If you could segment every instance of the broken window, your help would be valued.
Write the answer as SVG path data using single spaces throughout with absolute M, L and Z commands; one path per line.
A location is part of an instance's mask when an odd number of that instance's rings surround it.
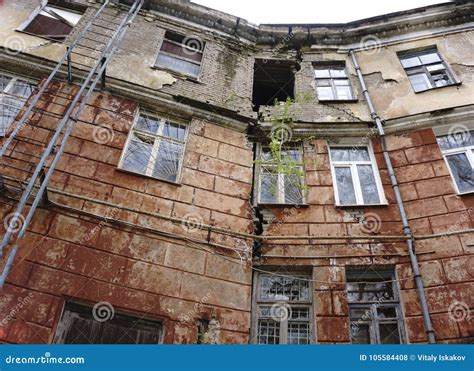
M 354 98 L 349 78 L 348 77 L 344 66 L 330 66 L 328 67 L 315 67 L 314 69 L 318 99 L 321 101 L 346 100 L 353 100 Z
M 165 119 L 143 113 L 141 113 L 138 117 L 129 135 L 122 157 L 120 164 L 120 168 L 129 171 L 172 182 L 177 182 L 180 174 L 184 152 L 184 148 L 187 134 L 187 126 L 182 124 L 171 122 Z
M 382 185 L 380 179 L 372 152 L 368 146 L 355 147 L 331 146 L 330 151 L 331 168 L 334 185 L 335 196 L 337 205 L 373 205 L 385 203 Z
M 436 49 L 432 49 L 421 52 L 404 53 L 399 56 L 401 62 L 407 74 L 413 88 L 415 92 L 419 92 L 438 87 L 450 85 L 455 83 L 455 80 L 446 63 L 441 57 L 439 53 Z
M 399 303 L 398 293 L 396 289 L 393 270 L 360 269 L 350 269 L 346 271 L 347 284 L 346 284 L 349 309 L 351 342 L 354 344 L 398 344 L 403 342 L 402 323 L 402 316 Z
M 197 38 L 183 36 L 170 31 L 166 31 L 155 65 L 157 67 L 168 69 L 194 78 L 198 77 L 200 72 L 205 44 L 203 41 Z
M 34 85 L 24 80 L 17 77 L 8 76 L 0 73 L 0 136 L 4 136 L 14 121 L 18 113 L 34 90 Z
M 71 32 L 82 16 L 81 14 L 64 9 L 46 5 L 41 10 L 23 30 L 25 32 L 36 35 L 59 41 L 63 41 Z
M 54 343 L 65 344 L 155 344 L 162 343 L 163 335 L 163 324 L 159 321 L 154 321 L 113 312 L 113 307 L 101 307 L 95 308 L 75 303 L 69 302 L 65 304 L 65 308 L 57 328 Z
M 309 344 L 311 341 L 311 305 L 310 282 L 307 276 L 296 277 L 282 276 L 271 274 L 258 274 L 257 289 L 254 299 L 256 302 L 254 307 L 256 311 L 256 322 L 254 328 L 255 335 L 254 338 L 258 344 Z
M 258 178 L 256 195 L 258 204 L 284 204 L 299 205 L 304 203 L 304 171 L 301 148 L 297 147 L 288 147 L 280 149 L 276 151 L 262 145 L 259 149 L 259 159 L 257 162 L 257 169 Z
M 438 136 L 437 140 L 449 169 L 457 190 L 460 194 L 474 192 L 474 130 L 466 131 L 463 130 L 456 133 L 452 133 L 448 135 Z
M 252 100 L 254 111 L 258 112 L 260 106 L 269 106 L 274 105 L 275 101 L 284 102 L 289 98 L 293 100 L 295 96 L 294 91 L 295 79 L 294 75 L 295 67 L 295 63 L 291 61 L 277 60 L 266 60 L 256 59 L 254 66 L 253 96 Z

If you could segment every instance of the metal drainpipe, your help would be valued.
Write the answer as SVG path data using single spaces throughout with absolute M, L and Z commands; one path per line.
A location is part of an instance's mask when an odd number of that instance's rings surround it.
M 413 237 L 411 229 L 409 225 L 403 201 L 400 192 L 398 184 L 387 148 L 385 134 L 381 120 L 376 112 L 367 88 L 359 65 L 353 49 L 348 53 L 351 57 L 368 106 L 370 112 L 379 133 L 381 147 L 390 178 L 391 183 L 395 196 L 401 217 L 403 228 L 403 232 L 407 237 L 411 237 L 407 241 L 408 252 L 410 257 L 411 266 L 414 273 L 415 282 L 420 302 L 424 323 L 426 333 L 428 338 L 428 342 L 432 344 L 436 343 L 435 335 L 432 324 L 426 299 L 424 290 L 424 286 L 416 255 L 414 251 Z

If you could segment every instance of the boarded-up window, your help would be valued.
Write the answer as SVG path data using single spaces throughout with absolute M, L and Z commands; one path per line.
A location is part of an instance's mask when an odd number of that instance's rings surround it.
M 187 37 L 168 31 L 167 30 L 156 61 L 156 67 L 164 68 L 186 75 L 196 78 L 199 76 L 205 43 L 199 39 L 194 37 Z
M 162 342 L 163 334 L 163 326 L 161 322 L 115 313 L 106 320 L 94 316 L 94 309 L 90 307 L 74 303 L 67 303 L 62 317 L 58 326 L 54 342 L 61 344 L 157 344 Z
M 81 15 L 67 10 L 49 6 L 45 6 L 23 30 L 24 31 L 32 34 L 49 38 L 60 41 L 64 40 L 70 33 L 76 24 L 80 21 Z

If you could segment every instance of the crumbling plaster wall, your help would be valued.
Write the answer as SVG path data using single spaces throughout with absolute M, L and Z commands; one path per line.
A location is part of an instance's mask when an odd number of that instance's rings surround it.
M 474 85 L 472 76 L 474 75 L 474 31 L 439 36 L 388 46 L 383 46 L 370 53 L 358 52 L 357 57 L 376 108 L 380 116 L 385 120 L 457 106 L 469 105 L 474 103 Z M 402 51 L 419 48 L 427 47 L 436 45 L 440 53 L 462 84 L 457 86 L 451 86 L 418 93 L 414 92 L 396 53 Z

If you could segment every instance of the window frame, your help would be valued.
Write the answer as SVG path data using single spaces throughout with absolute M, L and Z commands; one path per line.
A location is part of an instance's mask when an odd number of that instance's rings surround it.
M 369 161 L 334 161 L 331 156 L 331 148 L 346 148 L 351 147 L 351 144 L 346 143 L 332 144 L 328 144 L 328 153 L 331 170 L 335 200 L 335 205 L 339 207 L 361 207 L 384 206 L 388 205 L 376 160 L 372 145 L 371 145 L 370 141 L 353 147 L 354 148 L 359 148 L 366 147 L 369 155 Z M 373 204 L 365 204 L 363 198 L 363 194 L 361 189 L 361 185 L 357 169 L 357 165 L 371 165 L 379 197 L 379 203 Z M 343 204 L 340 202 L 339 193 L 335 169 L 337 167 L 350 168 L 352 181 L 354 186 L 354 192 L 356 199 L 356 204 Z
M 261 161 L 263 150 L 267 146 L 261 143 L 257 144 L 256 158 L 258 159 L 255 165 L 255 185 L 254 204 L 258 205 L 277 206 L 303 206 L 307 205 L 307 195 L 305 190 L 306 182 L 306 172 L 304 160 L 304 150 L 302 145 L 287 145 L 291 149 L 296 149 L 299 154 L 301 162 L 298 166 L 302 170 L 303 174 L 301 177 L 301 190 L 302 198 L 301 203 L 289 203 L 285 202 L 285 189 L 284 184 L 285 174 L 281 173 L 278 173 L 278 202 L 261 202 L 261 189 L 263 168 L 266 166 Z
M 381 278 L 380 282 L 390 280 L 392 280 L 391 286 L 392 286 L 393 299 L 380 302 L 378 300 L 354 302 L 349 302 L 349 297 L 347 302 L 348 308 L 349 330 L 349 337 L 352 345 L 352 324 L 351 309 L 363 309 L 370 313 L 370 317 L 368 319 L 361 322 L 356 317 L 353 321 L 369 325 L 370 344 L 381 344 L 380 339 L 380 334 L 379 323 L 396 323 L 398 327 L 399 339 L 400 340 L 399 344 L 405 344 L 407 340 L 406 339 L 404 316 L 403 310 L 401 305 L 400 290 L 396 280 L 396 274 L 394 269 L 371 269 L 367 272 L 361 271 L 361 277 L 363 281 L 365 279 L 376 284 L 377 280 L 370 280 L 371 273 L 381 273 Z M 380 308 L 394 308 L 398 317 L 385 320 L 378 318 L 377 309 Z M 346 286 L 345 291 L 348 295 L 348 283 L 358 282 L 356 281 L 350 281 L 347 277 L 347 272 L 357 272 L 359 269 L 352 269 L 348 270 L 346 267 Z
M 461 192 L 457 183 L 448 160 L 448 157 L 452 155 L 465 154 L 472 168 L 474 169 L 474 155 L 473 153 L 474 149 L 474 145 L 472 146 L 463 147 L 445 150 L 440 147 L 438 140 L 437 143 L 440 150 L 447 168 L 456 193 L 461 196 L 464 195 L 474 194 L 474 189 L 469 191 Z M 436 139 L 443 136 L 450 135 L 448 127 L 445 127 L 434 131 L 435 133 Z M 466 128 L 470 131 L 474 131 L 474 125 L 466 125 Z
M 135 114 L 132 126 L 131 126 L 117 166 L 118 170 L 132 174 L 146 177 L 176 185 L 181 185 L 183 165 L 189 136 L 189 129 L 190 125 L 180 120 L 167 120 L 162 115 L 139 109 Z M 170 141 L 173 143 L 179 143 L 183 145 L 182 155 L 179 161 L 177 173 L 175 181 L 168 180 L 158 177 L 152 175 L 153 167 L 156 162 L 160 146 L 163 139 L 166 141 Z M 146 173 L 123 168 L 123 166 L 126 155 L 134 134 L 137 130 L 141 134 L 148 137 L 153 137 L 154 142 L 153 146 L 153 150 L 150 155 L 150 159 L 147 165 Z M 182 142 L 162 135 L 164 126 L 163 123 L 167 121 L 181 126 L 185 126 L 186 129 L 184 137 Z M 136 129 L 140 115 L 150 116 L 160 121 L 160 125 L 157 133 L 155 134 Z M 151 160 L 155 156 L 153 163 Z
M 199 64 L 195 61 L 191 59 L 184 57 L 179 57 L 174 54 L 166 52 L 161 50 L 164 42 L 166 41 L 180 47 L 190 48 L 183 44 L 170 39 L 166 39 L 166 33 L 168 32 L 179 36 L 184 38 L 188 37 L 174 30 L 166 29 L 164 33 L 163 32 L 163 37 L 159 43 L 158 51 L 154 60 L 152 68 L 167 71 L 173 74 L 185 77 L 185 78 L 193 81 L 200 82 L 207 45 L 207 41 L 202 40 L 203 46 L 201 53 L 202 57 Z M 199 72 L 195 75 L 185 73 L 180 71 L 176 71 L 175 69 L 168 67 L 159 66 L 157 63 L 160 54 L 173 58 L 197 65 L 199 65 Z M 202 39 L 196 36 L 197 41 Z
M 270 300 L 260 299 L 261 277 L 269 276 L 272 277 L 276 276 L 281 277 L 277 272 L 273 273 L 261 272 L 254 272 L 253 290 L 252 297 L 251 328 L 251 333 L 250 344 L 260 344 L 258 341 L 259 319 L 260 319 L 259 310 L 262 307 L 268 307 L 278 303 L 284 303 L 293 308 L 307 308 L 309 317 L 307 321 L 308 325 L 308 334 L 309 340 L 308 344 L 314 344 L 315 342 L 314 335 L 315 337 L 313 302 L 313 291 L 311 279 L 311 275 L 309 273 L 299 272 L 295 272 L 284 274 L 283 278 L 289 277 L 308 281 L 308 301 L 294 301 Z M 288 319 L 281 321 L 270 319 L 280 325 L 279 326 L 279 341 L 278 345 L 288 344 Z M 299 322 L 304 322 L 300 320 Z M 262 318 L 266 319 L 267 317 Z
M 4 76 L 11 79 L 11 80 L 0 93 L 0 97 L 9 97 L 18 101 L 22 102 L 22 104 L 15 116 L 9 124 L 7 128 L 6 127 L 3 134 L 0 126 L 0 138 L 5 137 L 11 129 L 14 122 L 19 113 L 24 107 L 34 92 L 37 84 L 38 83 L 28 78 L 24 78 L 23 76 L 16 75 L 4 72 L 5 71 L 0 71 L 0 76 Z M 19 80 L 32 86 L 32 91 L 30 95 L 26 98 L 11 94 L 9 91 L 13 88 L 16 81 Z
M 407 76 L 409 82 L 415 94 L 421 93 L 423 92 L 461 84 L 461 83 L 450 67 L 449 63 L 444 59 L 436 46 L 432 46 L 421 50 L 410 50 L 397 53 L 399 61 Z M 430 71 L 428 70 L 427 66 L 435 65 L 437 64 L 442 64 L 447 75 L 450 80 L 449 84 L 442 86 L 436 86 L 436 85 Z M 407 67 L 403 66 L 402 59 L 406 59 L 416 57 L 418 57 L 432 53 L 436 53 L 441 61 L 424 64 L 420 59 L 422 64 L 419 66 Z M 431 86 L 426 89 L 416 91 L 410 79 L 410 76 L 419 74 L 423 74 Z
M 357 102 L 357 97 L 356 97 L 352 82 L 348 73 L 347 68 L 345 64 L 322 64 L 324 65 L 313 64 L 313 77 L 315 82 L 315 86 L 316 96 L 319 102 Z M 349 88 L 351 97 L 346 99 L 339 98 L 337 91 L 337 85 L 333 82 L 337 80 L 347 80 L 348 84 L 339 86 L 348 86 Z M 330 87 L 332 92 L 332 99 L 324 99 L 320 98 L 318 91 L 318 87 Z M 316 70 L 327 70 L 330 76 L 326 78 L 320 78 L 316 77 Z M 340 70 L 344 71 L 345 77 L 332 77 L 330 71 L 331 69 L 336 70 Z M 329 80 L 330 83 L 329 86 L 318 86 L 318 80 Z
M 71 300 L 64 300 L 61 311 L 54 328 L 54 333 L 52 341 L 53 344 L 69 344 L 65 342 L 67 335 L 67 329 L 69 328 L 66 317 L 68 313 L 70 318 L 74 317 L 92 321 L 95 321 L 93 313 L 94 309 L 94 305 L 81 301 Z M 113 321 L 114 317 L 120 317 L 120 321 L 127 319 L 135 320 L 136 321 L 133 327 L 136 326 L 136 322 L 141 321 L 147 323 L 155 323 L 159 332 L 157 344 L 163 344 L 164 342 L 166 328 L 164 319 L 158 318 L 152 318 L 148 316 L 144 316 L 138 313 L 133 313 L 126 311 L 113 311 L 114 316 L 105 322 Z M 111 343 L 99 343 L 105 345 Z M 90 310 L 92 314 L 88 314 Z
M 43 1 L 29 16 L 16 30 L 16 31 L 20 32 L 37 37 L 38 37 L 54 42 L 63 43 L 69 36 L 73 31 L 76 26 L 81 22 L 84 13 L 77 10 L 59 6 L 55 4 L 48 4 L 48 1 Z M 66 22 L 72 29 L 70 33 L 63 38 L 65 39 L 61 40 L 56 38 L 51 38 L 44 35 L 41 35 L 26 31 L 26 29 L 36 18 L 43 10 L 49 14 L 45 9 L 46 7 L 51 8 L 55 8 L 67 12 L 79 15 L 81 15 L 76 24 L 70 24 L 67 20 L 62 17 Z

